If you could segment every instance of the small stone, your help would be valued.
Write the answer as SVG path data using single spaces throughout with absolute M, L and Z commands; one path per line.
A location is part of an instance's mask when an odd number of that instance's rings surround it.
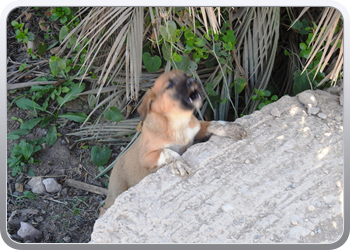
M 15 187 L 16 191 L 19 191 L 17 192 L 23 193 L 24 189 L 23 188 L 23 184 L 21 183 L 15 183 Z
M 50 49 L 50 53 L 54 55 L 55 55 L 59 52 L 61 48 L 60 47 L 57 47 Z
M 248 158 L 246 161 L 245 159 L 245 164 L 249 164 L 250 162 L 250 160 Z
M 315 233 L 313 232 L 310 233 L 311 236 L 315 236 Z
M 52 193 L 56 193 L 60 191 L 61 191 L 62 187 L 61 185 L 57 183 L 55 179 L 51 178 L 46 178 L 48 179 L 43 180 L 43 185 L 44 183 L 47 192 Z
M 318 113 L 317 116 L 322 119 L 326 119 L 327 117 L 327 115 L 323 113 Z
M 280 117 L 281 113 L 277 108 L 273 108 L 271 111 L 271 115 L 276 117 Z
M 33 177 L 28 183 L 29 187 L 30 186 L 33 193 L 42 194 L 44 191 L 45 193 L 45 187 L 42 182 L 42 177 Z
M 339 180 L 336 182 L 336 186 L 339 188 L 343 187 L 342 186 L 341 182 Z
M 68 243 L 72 240 L 71 239 L 69 236 L 65 236 L 63 239 L 64 242 Z
M 293 221 L 290 223 L 294 226 L 297 226 L 298 224 L 298 222 L 297 221 Z
M 316 107 L 312 107 L 308 110 L 308 114 L 315 115 L 320 111 L 320 108 Z
M 308 210 L 312 212 L 313 210 L 314 212 L 315 208 L 313 205 L 309 205 L 311 206 L 308 206 Z
M 227 203 L 225 204 L 220 208 L 225 212 L 228 212 L 234 210 L 234 208 L 231 204 Z
M 322 232 L 319 228 L 317 231 L 318 235 L 319 234 Z
M 21 237 L 23 239 L 33 238 L 41 234 L 41 232 L 33 227 L 30 223 L 24 222 L 20 222 L 20 228 L 17 233 L 17 235 Z
M 303 104 L 309 109 L 309 108 L 316 107 L 317 105 L 317 101 L 315 96 L 311 93 L 307 91 L 304 91 L 298 95 L 298 100 Z
M 301 200 L 307 200 L 309 198 L 307 197 L 309 196 L 305 195 L 301 197 Z
M 295 188 L 296 186 L 294 183 L 290 185 L 291 188 Z
M 334 206 L 330 204 L 329 203 L 328 207 L 331 208 Z

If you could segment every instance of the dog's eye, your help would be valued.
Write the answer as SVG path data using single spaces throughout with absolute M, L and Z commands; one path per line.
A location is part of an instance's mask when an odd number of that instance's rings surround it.
M 167 88 L 169 89 L 173 87 L 174 86 L 173 82 L 170 81 L 170 83 L 168 87 Z

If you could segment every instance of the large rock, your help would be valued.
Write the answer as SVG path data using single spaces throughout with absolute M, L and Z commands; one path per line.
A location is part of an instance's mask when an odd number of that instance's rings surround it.
M 343 112 L 339 102 L 339 96 L 322 91 L 307 91 L 318 100 L 311 106 L 320 108 L 320 112 L 326 115 L 325 119 L 308 113 L 308 103 L 303 104 L 299 102 L 298 97 L 284 97 L 275 103 L 266 106 L 261 110 L 236 120 L 248 130 L 248 138 L 239 141 L 213 136 L 207 142 L 194 145 L 182 155 L 192 168 L 192 174 L 187 178 L 173 175 L 166 166 L 157 172 L 148 176 L 137 185 L 119 196 L 112 207 L 100 218 L 96 221 L 90 242 L 99 243 L 247 243 L 257 242 L 261 243 L 332 242 L 337 241 L 343 234 L 342 194 L 343 190 Z

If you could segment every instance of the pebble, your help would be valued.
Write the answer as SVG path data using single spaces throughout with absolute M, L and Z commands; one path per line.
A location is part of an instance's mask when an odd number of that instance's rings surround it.
M 245 159 L 245 164 L 249 164 L 250 162 L 250 160 L 248 158 L 246 161 Z
M 46 178 L 48 179 L 43 180 L 43 185 L 44 183 L 47 192 L 51 193 L 55 193 L 59 192 L 62 188 L 62 185 L 58 184 L 55 179 L 51 178 Z
M 313 232 L 310 233 L 311 236 L 315 236 L 315 233 Z
M 281 113 L 277 108 L 273 108 L 271 111 L 271 115 L 276 117 L 280 117 Z
M 306 92 L 304 91 L 298 95 L 298 100 L 307 107 L 309 108 L 317 106 L 317 101 L 315 96 L 311 93 L 306 91 Z
M 45 193 L 45 187 L 42 182 L 42 177 L 33 177 L 28 183 L 29 187 L 30 186 L 33 193 L 42 194 L 44 191 Z
M 295 188 L 296 186 L 294 183 L 290 185 L 291 188 Z
M 308 206 L 308 210 L 312 212 L 313 210 L 314 212 L 315 208 L 313 205 L 309 205 L 311 206 Z
M 308 110 L 308 114 L 315 115 L 320 111 L 320 108 L 318 107 L 312 107 Z
M 305 201 L 306 199 L 307 201 L 308 197 L 309 196 L 305 195 L 301 197 L 301 200 Z
M 298 224 L 298 222 L 297 221 L 293 221 L 290 223 L 294 226 L 297 226 Z
M 326 119 L 327 117 L 327 115 L 323 113 L 318 113 L 317 116 L 322 119 Z
M 69 236 L 65 236 L 63 239 L 64 242 L 68 243 L 72 240 L 71 239 Z
M 228 212 L 234 210 L 234 208 L 231 204 L 227 203 L 225 204 L 220 208 L 225 212 Z
M 340 188 L 342 187 L 342 185 L 340 181 L 337 181 L 336 184 L 337 187 Z
M 21 237 L 23 239 L 29 238 L 33 238 L 41 234 L 41 232 L 35 228 L 29 223 L 25 222 L 20 222 L 20 228 L 17 233 L 17 235 Z

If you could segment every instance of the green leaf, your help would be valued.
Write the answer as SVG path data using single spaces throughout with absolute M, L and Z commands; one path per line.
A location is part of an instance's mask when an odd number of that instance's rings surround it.
M 273 95 L 271 98 L 271 101 L 275 101 L 278 100 L 278 96 L 277 95 Z
M 71 9 L 69 7 L 65 7 L 64 11 L 67 16 L 71 14 Z
M 19 71 L 22 71 L 27 67 L 27 63 L 23 63 L 19 68 Z
M 265 105 L 266 107 L 266 103 L 260 103 L 258 106 L 258 108 L 259 110 L 263 108 Z
M 295 72 L 294 71 L 294 75 L 293 80 L 294 80 L 293 87 L 293 94 L 296 95 L 301 92 L 308 89 L 311 89 L 310 84 L 306 75 L 306 72 L 304 72 L 301 76 L 301 71 L 299 70 Z
M 224 35 L 223 37 L 223 41 L 226 42 L 232 42 L 234 46 L 236 43 L 236 38 L 234 34 L 233 30 L 227 30 L 227 35 Z
M 182 58 L 179 54 L 175 53 L 173 55 L 175 63 L 176 62 L 181 62 L 182 60 Z
M 38 53 L 39 55 L 43 55 L 47 50 L 48 48 L 47 44 L 43 42 L 39 42 L 38 47 Z
M 307 49 L 307 45 L 304 43 L 300 43 L 299 46 L 301 50 L 306 50 Z
M 103 114 L 105 118 L 106 119 L 114 122 L 118 122 L 122 120 L 122 115 L 120 111 L 117 107 L 110 107 L 109 109 L 105 110 Z
M 54 116 L 51 116 L 47 117 L 43 117 L 41 123 L 40 122 L 40 127 L 43 128 L 47 126 L 50 122 L 50 121 L 54 120 L 55 117 Z
M 216 91 L 214 89 L 213 83 L 210 83 L 210 82 L 206 84 L 205 87 L 207 91 L 207 93 L 211 96 L 216 96 L 218 95 Z
M 63 24 L 67 22 L 67 16 L 63 16 L 60 20 L 61 23 Z
M 171 62 L 172 66 L 177 69 L 182 70 L 186 72 L 188 70 L 189 66 L 190 60 L 189 56 L 185 55 L 180 57 L 182 58 L 180 62 Z
M 49 65 L 52 72 L 53 76 L 55 76 L 60 73 L 60 72 L 66 68 L 66 60 L 60 58 L 56 56 L 53 56 L 50 58 Z
M 33 33 L 31 31 L 30 33 L 29 31 L 28 36 L 29 41 L 34 41 L 35 39 L 35 37 Z
M 286 50 L 284 50 L 284 54 L 287 56 L 290 56 L 292 54 L 290 53 Z
M 59 42 L 62 42 L 64 38 L 68 35 L 69 31 L 68 27 L 67 26 L 63 26 L 60 31 L 59 36 Z
M 56 126 L 54 125 L 52 125 L 48 131 L 46 137 L 46 141 L 47 145 L 52 146 L 57 140 L 57 133 Z
M 27 191 L 27 190 L 23 192 L 23 196 L 29 199 L 36 199 L 35 195 L 30 191 Z
M 72 100 L 78 97 L 78 93 L 79 94 L 85 89 L 85 85 L 84 83 L 78 84 L 80 83 L 74 84 L 72 83 L 70 86 L 70 91 L 61 99 L 59 101 L 58 97 L 57 100 L 60 105 L 60 107 L 67 102 Z
M 52 12 L 51 18 L 53 21 L 57 21 L 60 17 L 55 11 L 53 14 Z
M 91 150 L 91 155 L 93 162 L 96 166 L 104 166 L 108 161 L 111 155 L 111 151 L 110 149 L 106 147 L 101 150 L 98 146 L 94 146 Z
M 166 26 L 160 26 L 160 28 L 159 29 L 161 34 L 165 41 L 172 43 L 174 43 L 176 40 L 176 23 L 174 21 L 170 20 L 168 22 L 167 20 Z
M 16 28 L 18 27 L 19 23 L 18 22 L 14 20 L 15 21 L 10 22 L 12 23 L 10 24 Z
M 162 62 L 160 57 L 156 55 L 157 56 L 152 57 L 149 52 L 145 52 L 142 56 L 142 60 L 144 65 L 145 66 L 147 71 L 150 73 L 156 72 L 160 67 Z
M 21 140 L 21 143 L 20 141 L 19 146 L 21 150 L 21 152 L 26 162 L 30 157 L 31 157 L 34 152 L 34 148 L 31 144 L 26 142 L 25 140 Z
M 42 111 L 43 110 L 41 106 L 32 100 L 25 98 L 21 98 L 23 99 L 20 99 L 16 101 L 16 105 L 20 108 L 30 110 L 36 110 L 34 109 Z
M 239 79 L 238 77 L 234 83 L 234 87 L 235 91 L 238 95 L 244 90 L 244 88 L 247 84 L 244 78 L 243 77 L 239 77 Z
M 65 114 L 60 115 L 57 117 L 65 118 L 76 122 L 80 122 L 80 123 L 84 122 L 87 117 L 88 116 L 84 113 L 67 113 Z
M 41 120 L 42 122 L 42 118 L 33 118 L 35 119 L 31 119 L 27 121 L 20 126 L 20 129 L 25 130 L 30 130 L 34 128 Z
M 206 45 L 206 41 L 204 37 L 197 37 L 194 43 L 197 47 L 202 47 Z
M 263 96 L 269 97 L 270 95 L 271 97 L 271 92 L 269 90 L 265 90 L 264 92 L 263 90 Z
M 7 140 L 16 140 L 20 138 L 20 136 L 29 134 L 30 132 L 30 130 L 22 129 L 17 129 L 19 130 L 15 130 L 7 134 Z

